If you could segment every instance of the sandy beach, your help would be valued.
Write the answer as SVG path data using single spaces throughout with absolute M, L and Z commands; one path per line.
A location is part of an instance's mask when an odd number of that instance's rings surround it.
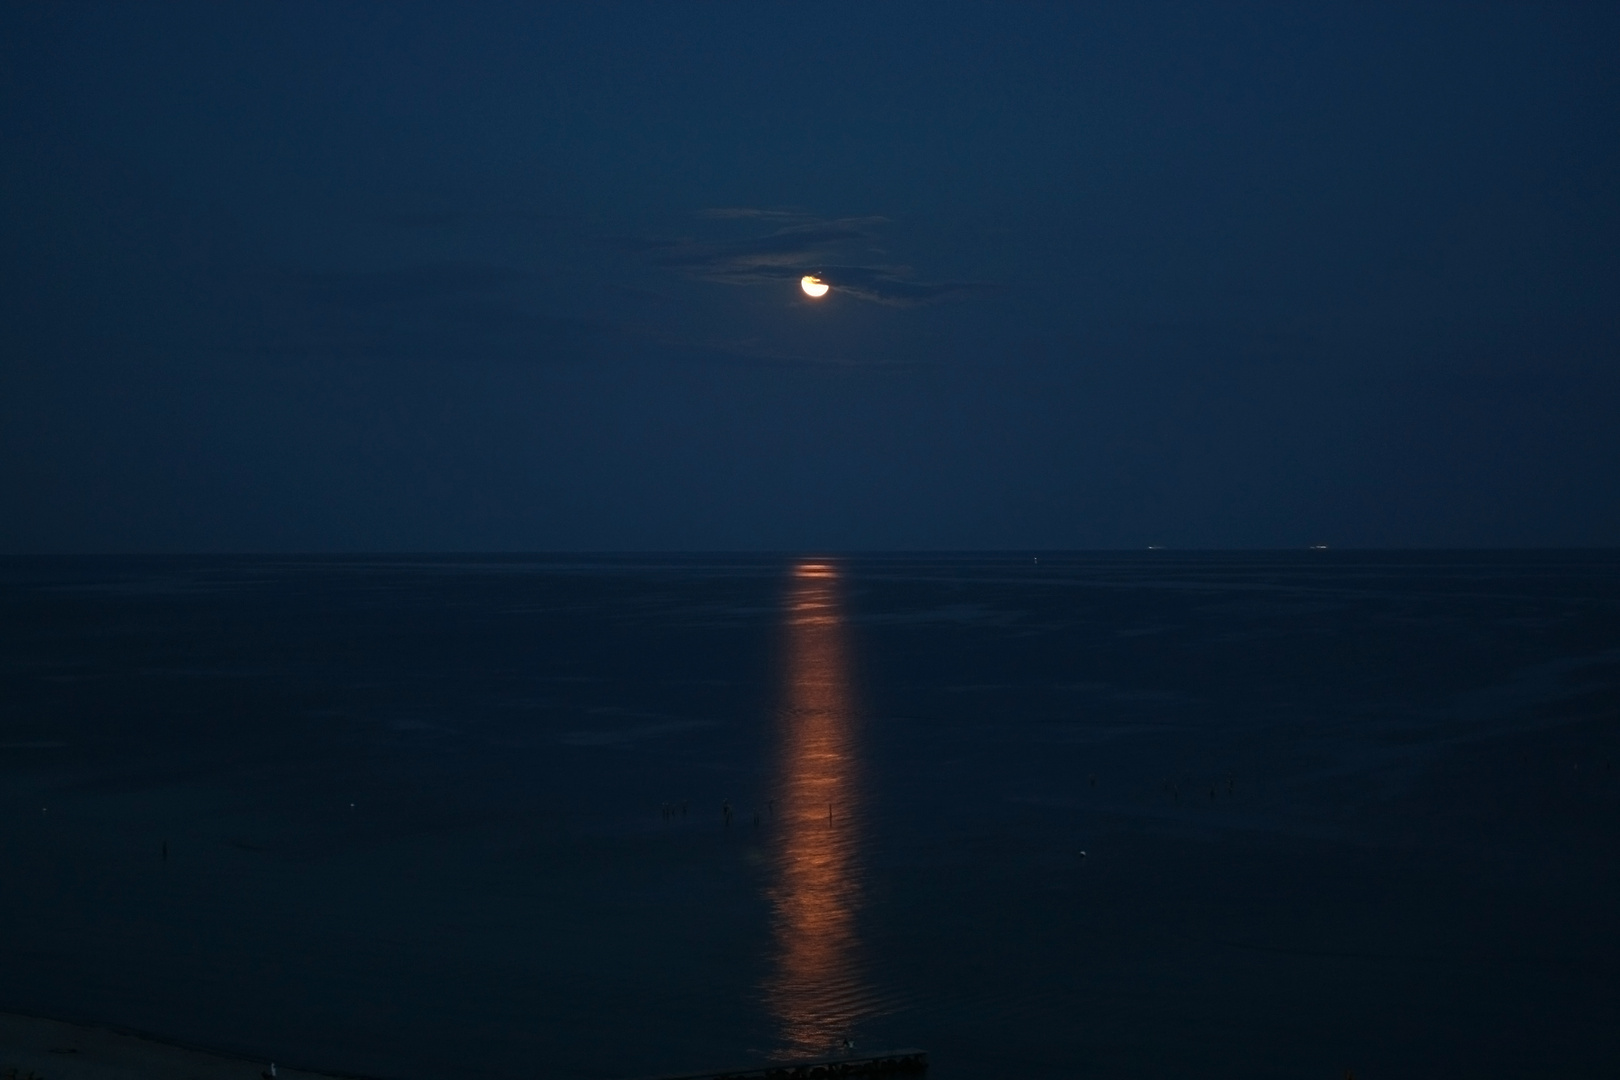
M 116 1030 L 0 1012 L 0 1076 L 25 1080 L 31 1075 L 38 1080 L 126 1080 L 156 1078 L 180 1080 L 258 1080 L 269 1068 L 269 1061 L 251 1061 Z M 313 1080 L 331 1075 L 277 1065 L 277 1080 Z

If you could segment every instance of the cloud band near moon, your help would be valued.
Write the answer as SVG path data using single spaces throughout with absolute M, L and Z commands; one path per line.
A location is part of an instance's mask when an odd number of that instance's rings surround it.
M 987 285 L 972 282 L 916 280 L 907 269 L 876 260 L 877 230 L 887 222 L 881 217 L 818 219 L 789 212 L 731 208 L 705 212 L 706 219 L 755 222 L 762 228 L 774 227 L 757 235 L 727 240 L 686 240 L 654 243 L 654 263 L 706 280 L 736 285 L 797 283 L 802 276 L 812 273 L 839 293 L 869 302 L 898 307 L 919 306 L 986 290 Z

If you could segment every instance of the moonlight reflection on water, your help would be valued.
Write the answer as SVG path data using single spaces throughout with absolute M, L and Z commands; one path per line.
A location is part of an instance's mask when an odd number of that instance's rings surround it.
M 860 897 L 860 804 L 855 721 L 836 567 L 821 563 L 796 565 L 786 604 L 786 675 L 780 725 L 778 828 L 772 900 L 777 961 L 765 988 L 768 1005 L 779 1023 L 784 1053 L 823 1054 L 848 1037 L 855 1022 L 871 1012 L 871 994 L 862 977 L 856 915 Z

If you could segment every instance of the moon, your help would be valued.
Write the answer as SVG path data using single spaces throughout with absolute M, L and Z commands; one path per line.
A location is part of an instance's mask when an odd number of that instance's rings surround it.
M 812 298 L 821 298 L 829 292 L 830 286 L 814 275 L 805 275 L 800 282 L 801 288 L 806 295 Z

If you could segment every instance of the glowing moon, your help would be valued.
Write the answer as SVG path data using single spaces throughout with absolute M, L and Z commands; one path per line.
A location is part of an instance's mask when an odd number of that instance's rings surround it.
M 806 295 L 812 298 L 819 298 L 825 296 L 830 291 L 830 286 L 814 275 L 807 275 L 801 278 L 801 288 Z

